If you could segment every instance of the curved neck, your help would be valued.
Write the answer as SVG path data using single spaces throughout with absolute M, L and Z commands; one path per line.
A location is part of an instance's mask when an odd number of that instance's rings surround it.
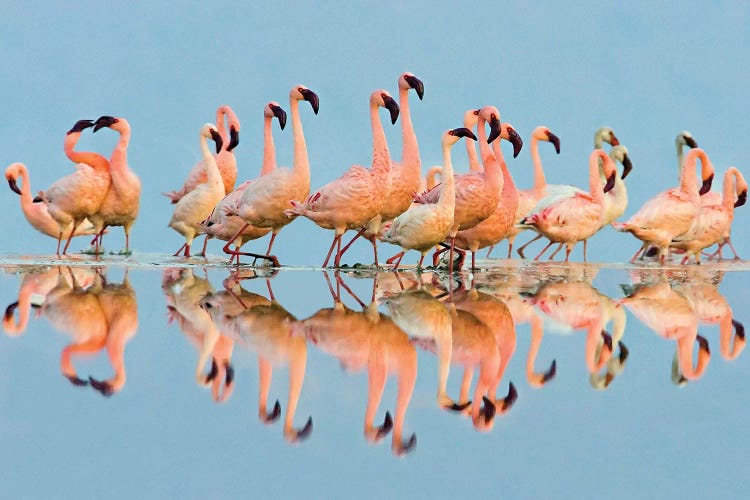
M 675 142 L 676 148 L 677 157 L 678 171 L 678 178 L 681 177 L 683 168 L 683 146 L 680 142 L 679 140 Z
M 532 160 L 534 168 L 534 189 L 539 195 L 546 187 L 546 180 L 541 161 L 538 149 L 538 145 L 539 139 L 534 135 L 532 135 L 531 140 L 531 145 L 530 145 Z
M 443 163 L 442 176 L 442 185 L 437 205 L 444 208 L 451 213 L 455 208 L 455 193 L 454 176 L 451 157 L 451 145 L 443 143 L 442 148 Z
M 402 168 L 406 167 L 413 171 L 414 175 L 419 175 L 421 168 L 421 162 L 419 152 L 418 143 L 411 119 L 409 103 L 409 90 L 399 88 L 399 98 L 400 114 L 402 137 L 402 161 L 401 159 Z
M 110 168 L 118 168 L 127 169 L 127 151 L 131 135 L 131 131 L 129 125 L 124 120 L 120 120 L 120 125 L 123 129 L 119 131 L 120 135 L 119 140 L 112 152 L 110 159 Z
M 304 135 L 299 114 L 299 100 L 290 97 L 290 108 L 292 123 L 292 129 L 294 146 L 293 153 L 293 170 L 304 174 L 309 177 L 309 163 Z
M 599 172 L 599 161 L 605 161 L 599 154 L 590 156 L 589 167 L 589 191 L 591 195 L 598 204 L 603 204 L 604 202 L 603 184 Z
M 505 195 L 516 196 L 518 192 L 503 156 L 500 144 L 500 139 L 497 140 L 492 143 L 492 150 L 496 159 L 501 169 L 503 176 L 503 194 Z
M 216 118 L 216 122 L 215 124 L 223 142 L 222 151 L 229 141 L 229 137 L 227 129 L 225 123 L 226 109 L 223 105 L 217 109 Z
M 485 125 L 486 121 L 480 116 L 478 120 L 477 129 L 477 134 L 480 152 L 485 175 L 488 182 L 494 182 L 501 179 L 501 175 L 500 168 L 487 141 L 487 135 Z
M 482 165 L 480 164 L 476 148 L 476 141 L 468 139 L 466 141 L 465 139 L 467 155 L 469 160 L 469 170 L 472 172 L 482 172 L 483 170 Z
M 724 173 L 722 204 L 724 208 L 734 212 L 734 205 L 737 196 L 736 189 L 738 183 L 737 174 L 737 168 L 731 167 Z
M 696 183 L 697 179 L 696 177 L 697 159 L 700 156 L 702 165 L 705 165 L 706 161 L 705 154 L 700 149 L 691 149 L 686 158 L 683 167 L 680 178 L 680 190 L 686 193 L 697 193 L 698 191 Z
M 272 123 L 273 119 L 272 117 L 264 116 L 264 136 L 263 161 L 260 176 L 264 175 L 272 171 L 276 168 L 276 163 L 275 148 L 272 131 Z
M 370 106 L 370 115 L 373 140 L 372 159 L 372 170 L 380 174 L 386 174 L 390 169 L 390 157 L 385 134 L 379 115 L 379 106 L 372 104 Z
M 76 132 L 77 133 L 67 134 L 64 141 L 64 150 L 67 157 L 74 163 L 84 163 L 99 171 L 109 171 L 109 163 L 105 157 L 94 152 L 81 152 L 73 151 L 80 137 L 80 133 Z
M 207 176 L 207 184 L 212 185 L 210 184 L 218 183 L 224 185 L 216 163 L 214 156 L 208 146 L 206 137 L 201 133 L 200 140 L 200 146 L 206 166 Z

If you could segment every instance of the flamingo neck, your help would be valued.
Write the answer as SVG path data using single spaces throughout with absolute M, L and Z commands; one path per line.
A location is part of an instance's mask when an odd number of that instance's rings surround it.
M 226 120 L 226 106 L 222 106 L 217 109 L 216 118 L 216 122 L 215 124 L 223 142 L 222 146 L 222 150 L 224 150 L 229 141 L 229 137 L 225 122 Z
M 476 141 L 468 139 L 465 141 L 466 145 L 466 149 L 469 162 L 469 170 L 472 172 L 482 172 L 483 170 L 482 165 L 480 164 L 476 148 Z
M 702 166 L 706 167 L 706 161 L 705 154 L 700 149 L 691 149 L 686 158 L 683 167 L 680 177 L 680 190 L 688 194 L 698 194 L 696 173 L 697 159 L 700 155 Z
M 303 130 L 299 114 L 299 100 L 290 97 L 290 108 L 292 124 L 292 129 L 294 146 L 293 153 L 293 170 L 307 178 L 309 184 L 309 162 Z
M 738 173 L 737 168 L 731 167 L 724 173 L 723 186 L 722 206 L 731 212 L 734 212 L 734 204 L 736 200 L 737 194 L 736 192 L 738 183 L 737 174 Z
M 409 90 L 399 88 L 399 94 L 400 118 L 401 122 L 402 140 L 403 147 L 401 164 L 402 168 L 407 168 L 414 177 L 419 177 L 421 170 L 421 162 L 419 152 L 418 143 L 411 119 L 409 103 Z
M 604 195 L 603 191 L 604 187 L 599 172 L 599 161 L 604 159 L 602 159 L 604 155 L 596 154 L 591 156 L 589 166 L 589 191 L 596 203 L 602 206 L 604 205 Z
M 437 205 L 448 213 L 452 213 L 455 208 L 455 193 L 454 174 L 452 166 L 451 151 L 451 146 L 447 144 L 443 144 L 442 147 L 443 164 L 442 175 L 442 185 Z
M 201 133 L 200 140 L 200 146 L 206 166 L 207 176 L 207 184 L 211 186 L 218 183 L 223 185 L 223 182 L 217 166 L 215 158 L 208 146 L 206 137 Z
M 539 139 L 534 135 L 532 135 L 530 148 L 531 150 L 531 155 L 534 168 L 534 190 L 537 194 L 541 194 L 546 189 L 546 180 L 541 161 L 538 148 Z
M 681 177 L 684 165 L 683 164 L 684 157 L 683 154 L 683 146 L 678 139 L 677 141 L 675 141 L 677 157 L 678 169 L 678 177 Z
M 500 166 L 503 176 L 503 189 L 502 193 L 504 197 L 518 197 L 518 191 L 509 171 L 500 146 L 500 141 L 499 139 L 492 143 L 492 151 Z
M 372 162 L 372 170 L 379 175 L 387 175 L 390 169 L 390 156 L 387 144 L 385 133 L 381 122 L 377 105 L 371 104 L 370 109 L 371 126 L 373 139 Z
M 122 130 L 119 131 L 120 137 L 118 142 L 113 150 L 110 159 L 110 167 L 117 169 L 127 169 L 127 152 L 131 135 L 131 131 L 129 126 L 122 118 L 120 121 Z
M 498 186 L 498 191 L 501 191 L 503 186 L 503 180 L 498 162 L 494 156 L 490 147 L 487 141 L 487 134 L 485 124 L 486 122 L 480 115 L 477 126 L 477 134 L 481 158 L 485 176 L 485 183 Z
M 264 119 L 264 140 L 263 159 L 262 168 L 260 174 L 261 176 L 273 171 L 276 167 L 276 161 L 275 148 L 272 131 L 272 117 L 265 116 Z
M 78 152 L 74 150 L 77 143 L 80 138 L 80 132 L 65 135 L 64 150 L 67 157 L 74 163 L 84 163 L 99 171 L 109 171 L 109 163 L 105 157 L 94 152 Z

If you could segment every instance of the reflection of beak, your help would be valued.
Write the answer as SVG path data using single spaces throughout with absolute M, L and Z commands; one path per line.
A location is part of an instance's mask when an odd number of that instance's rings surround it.
M 735 208 L 744 205 L 746 201 L 747 197 L 747 190 L 740 192 L 736 201 L 734 205 Z
M 317 116 L 319 109 L 319 98 L 316 93 L 309 89 L 303 89 L 300 91 L 303 97 L 306 101 L 310 102 L 312 109 Z
M 544 373 L 541 380 L 542 384 L 543 385 L 552 380 L 556 375 L 556 360 L 553 360 L 551 364 L 549 369 Z
M 12 179 L 8 179 L 7 178 L 10 189 L 17 193 L 18 195 L 22 194 L 21 190 L 17 187 L 16 179 Z
M 416 434 L 413 433 L 409 439 L 406 443 L 398 443 L 394 444 L 394 451 L 397 456 L 402 456 L 407 454 L 414 450 L 417 442 L 416 438 Z
M 415 90 L 420 100 L 422 100 L 424 93 L 424 87 L 423 82 L 414 76 L 408 75 L 410 76 L 405 76 L 405 80 L 410 84 L 411 88 Z
M 106 381 L 100 381 L 89 376 L 89 381 L 93 389 L 97 390 L 100 393 L 105 397 L 111 397 L 114 393 L 114 388 L 110 382 Z
M 235 126 L 230 126 L 230 141 L 227 147 L 227 151 L 232 151 L 239 143 L 239 132 L 233 127 Z
M 271 109 L 274 115 L 278 119 L 281 130 L 285 129 L 285 125 L 287 120 L 287 116 L 285 111 L 279 106 L 271 106 Z
M 391 97 L 386 95 L 383 98 L 385 107 L 389 110 L 392 124 L 395 124 L 398 118 L 399 112 L 399 107 L 395 100 Z
M 261 414 L 260 417 L 261 421 L 265 424 L 270 424 L 276 421 L 279 417 L 281 413 L 281 409 L 280 404 L 278 400 L 276 400 L 272 412 L 269 414 Z
M 218 154 L 221 150 L 223 145 L 223 141 L 219 133 L 214 129 L 212 129 L 210 133 L 211 133 L 211 137 L 214 142 L 215 142 L 216 148 L 216 153 Z
M 14 315 L 15 310 L 19 305 L 20 304 L 16 301 L 8 305 L 5 311 L 4 316 L 5 321 L 8 321 L 12 319 Z
M 375 436 L 375 442 L 378 442 L 390 432 L 393 426 L 393 421 L 391 416 L 388 410 L 385 415 L 383 424 L 379 427 L 377 429 Z
M 705 194 L 710 191 L 712 184 L 713 179 L 715 174 L 711 173 L 707 178 L 703 180 L 703 183 L 699 193 L 701 196 Z
M 297 443 L 303 441 L 308 438 L 312 431 L 313 427 L 312 418 L 309 416 L 307 422 L 301 430 L 292 429 L 291 434 L 286 436 L 289 441 L 293 443 Z
M 614 187 L 617 174 L 616 170 L 608 177 L 606 184 L 604 188 L 604 193 L 606 193 L 610 191 Z
M 632 169 L 632 163 L 628 155 L 626 154 L 623 159 L 623 170 L 621 178 L 623 181 Z
M 491 143 L 501 135 L 500 120 L 495 117 L 489 121 L 490 129 L 490 134 L 486 142 Z

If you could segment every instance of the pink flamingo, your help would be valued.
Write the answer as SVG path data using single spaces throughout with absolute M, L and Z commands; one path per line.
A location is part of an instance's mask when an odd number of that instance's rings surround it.
M 266 255 L 235 251 L 229 247 L 236 237 L 229 239 L 223 249 L 225 253 L 237 256 L 242 255 L 265 259 L 271 262 L 274 267 L 279 267 L 278 259 L 271 254 L 272 246 L 279 231 L 293 220 L 285 213 L 291 200 L 305 199 L 309 195 L 310 185 L 310 173 L 308 155 L 299 112 L 299 101 L 304 100 L 310 102 L 313 112 L 317 115 L 319 107 L 319 98 L 313 91 L 301 85 L 291 88 L 289 95 L 294 147 L 293 168 L 277 168 L 253 181 L 245 190 L 239 202 L 235 206 L 225 208 L 226 215 L 239 215 L 247 224 L 262 228 L 271 227 L 272 233 Z M 246 229 L 242 227 L 236 235 L 240 234 Z
M 377 224 L 373 219 L 379 219 L 384 199 L 389 190 L 390 156 L 385 135 L 377 108 L 383 107 L 389 110 L 392 124 L 397 120 L 399 111 L 398 105 L 388 92 L 381 89 L 373 92 L 369 98 L 370 116 L 373 139 L 372 164 L 370 169 L 354 164 L 339 178 L 330 182 L 308 197 L 304 203 L 292 200 L 292 208 L 285 211 L 289 217 L 300 216 L 306 217 L 324 229 L 334 229 L 335 235 L 323 265 L 326 268 L 334 247 L 339 244 L 333 266 L 339 267 L 341 255 L 341 237 L 348 229 L 359 229 L 368 223 Z M 377 264 L 377 245 L 373 242 L 376 266 Z
M 450 152 L 451 148 L 460 138 L 465 137 L 476 140 L 476 136 L 468 128 L 457 128 L 445 132 L 442 137 L 443 167 L 443 184 L 437 203 L 416 204 L 398 217 L 387 227 L 381 238 L 384 241 L 398 245 L 406 249 L 390 259 L 399 259 L 394 263 L 397 268 L 406 250 L 414 249 L 419 251 L 421 255 L 417 268 L 421 268 L 425 254 L 448 236 L 454 224 L 455 197 L 454 178 Z
M 403 146 L 401 162 L 391 162 L 390 179 L 390 188 L 381 207 L 380 218 L 376 218 L 369 224 L 355 235 L 349 243 L 345 245 L 341 252 L 342 256 L 359 236 L 364 235 L 375 246 L 381 228 L 380 224 L 390 221 L 403 213 L 411 206 L 414 194 L 419 189 L 421 180 L 421 163 L 418 143 L 411 119 L 408 95 L 410 89 L 414 89 L 419 99 L 423 100 L 424 90 L 423 82 L 411 73 L 406 72 L 399 76 L 398 81 L 402 139 Z
M 478 140 L 482 157 L 485 163 L 485 172 L 473 172 L 455 176 L 455 199 L 454 224 L 449 234 L 450 245 L 440 243 L 450 249 L 450 261 L 452 264 L 455 244 L 455 238 L 459 230 L 464 230 L 475 226 L 488 217 L 493 214 L 500 200 L 504 182 L 500 165 L 495 158 L 489 144 L 501 135 L 500 116 L 498 109 L 493 106 L 486 106 L 478 112 Z M 442 183 L 431 190 L 416 197 L 415 201 L 422 203 L 437 203 L 442 189 Z M 485 125 L 489 121 L 491 131 L 488 139 Z M 438 252 L 433 257 L 433 264 L 437 264 Z
M 701 148 L 694 148 L 689 151 L 685 159 L 685 167 L 682 173 L 679 187 L 664 191 L 647 201 L 636 214 L 624 223 L 611 223 L 617 231 L 629 232 L 644 242 L 629 262 L 633 262 L 648 246 L 656 246 L 659 250 L 661 263 L 665 262 L 670 243 L 676 237 L 688 231 L 700 208 L 700 196 L 710 190 L 714 169 L 706 153 Z M 699 191 L 696 185 L 696 160 L 701 157 L 703 185 Z
M 748 185 L 744 178 L 737 168 L 731 166 L 724 174 L 723 197 L 718 204 L 707 205 L 702 202 L 698 213 L 693 220 L 689 230 L 673 239 L 669 248 L 677 248 L 686 252 L 682 261 L 684 265 L 692 255 L 695 259 L 696 263 L 700 264 L 700 254 L 702 250 L 716 243 L 720 243 L 728 237 L 733 219 L 735 208 L 744 205 L 747 197 Z
M 57 236 L 58 242 L 56 254 L 60 256 L 60 243 L 65 231 L 69 231 L 66 243 L 62 253 L 66 254 L 74 231 L 87 217 L 94 225 L 94 233 L 98 234 L 102 231 L 101 221 L 96 221 L 92 219 L 99 210 L 106 196 L 111 180 L 108 163 L 90 159 L 94 156 L 87 156 L 93 164 L 79 163 L 75 165 L 76 171 L 60 179 L 54 183 L 45 191 L 39 193 L 34 199 L 35 203 L 44 202 L 50 215 L 58 225 L 58 231 Z M 66 152 L 70 142 L 76 143 L 82 130 L 93 125 L 88 121 L 78 121 L 67 134 L 66 141 Z M 98 239 L 95 248 L 98 254 Z
M 610 190 L 614 185 L 617 172 L 612 161 L 606 153 L 596 148 L 591 154 L 589 160 L 589 192 L 577 193 L 573 196 L 560 199 L 542 210 L 524 218 L 522 224 L 532 227 L 538 232 L 548 238 L 550 242 L 534 260 L 538 260 L 545 251 L 554 243 L 559 243 L 559 249 L 564 244 L 566 248 L 566 263 L 573 248 L 578 241 L 584 241 L 583 257 L 586 261 L 586 250 L 587 240 L 601 228 L 601 222 L 605 214 L 605 205 L 604 194 Z M 608 183 L 603 188 L 598 165 L 599 158 L 603 161 L 604 174 Z M 550 258 L 554 257 L 555 251 Z
M 185 242 L 173 256 L 177 256 L 184 248 L 184 257 L 190 257 L 190 249 L 194 237 L 201 233 L 200 223 L 208 217 L 216 204 L 221 200 L 224 195 L 222 181 L 215 160 L 208 147 L 206 139 L 211 138 L 215 142 L 217 152 L 222 146 L 222 139 L 214 125 L 207 123 L 201 128 L 200 137 L 200 145 L 208 170 L 209 176 L 208 181 L 182 197 L 176 205 L 168 226 L 172 228 L 185 238 Z
M 104 229 L 109 226 L 122 226 L 125 234 L 125 254 L 130 255 L 129 242 L 130 231 L 138 215 L 141 189 L 140 178 L 129 168 L 127 154 L 131 133 L 129 124 L 126 119 L 120 117 L 102 116 L 95 122 L 93 130 L 95 132 L 104 127 L 117 131 L 121 136 L 112 153 L 109 162 L 111 181 L 109 189 L 96 217 L 103 220 L 102 232 L 99 236 L 98 245 L 101 245 Z
M 15 162 L 8 166 L 5 171 L 5 176 L 11 190 L 20 195 L 20 202 L 21 208 L 27 220 L 36 230 L 50 237 L 57 238 L 59 231 L 59 224 L 50 216 L 45 204 L 41 203 L 34 203 L 31 193 L 30 179 L 27 169 L 23 163 Z M 94 229 L 92 224 L 88 220 L 84 220 L 82 224 L 74 230 L 73 236 L 88 235 L 94 234 Z M 70 234 L 71 227 L 66 227 L 63 231 L 64 234 Z M 17 186 L 17 181 L 20 176 L 22 183 L 21 189 Z
M 236 216 L 230 216 L 225 213 L 226 207 L 232 207 L 240 201 L 245 190 L 252 180 L 241 184 L 218 203 L 208 218 L 201 223 L 202 230 L 207 234 L 203 249 L 200 255 L 205 257 L 205 250 L 208 239 L 215 237 L 227 242 L 232 236 L 237 235 L 244 224 L 243 220 Z M 287 120 L 286 112 L 275 102 L 269 102 L 264 108 L 264 141 L 262 167 L 260 172 L 261 176 L 268 174 L 276 168 L 275 146 L 273 141 L 272 128 L 272 121 L 274 117 L 278 119 L 280 127 L 283 131 Z M 248 241 L 262 237 L 271 231 L 271 227 L 263 228 L 258 228 L 249 224 L 233 241 L 236 251 Z
M 228 195 L 234 188 L 237 175 L 236 159 L 233 150 L 239 143 L 240 123 L 230 106 L 224 105 L 217 108 L 216 119 L 217 129 L 222 139 L 223 148 L 213 156 L 221 175 L 224 187 L 224 192 Z M 182 188 L 163 194 L 169 198 L 173 204 L 177 203 L 183 196 L 194 189 L 199 185 L 207 182 L 208 176 L 208 168 L 205 160 L 201 160 L 191 170 Z M 227 133 L 225 121 L 229 122 L 229 135 Z

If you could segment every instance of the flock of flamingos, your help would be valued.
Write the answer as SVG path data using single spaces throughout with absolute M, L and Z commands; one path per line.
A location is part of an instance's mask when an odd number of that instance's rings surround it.
M 334 267 L 340 267 L 342 257 L 356 238 L 363 236 L 371 242 L 378 267 L 377 241 L 384 241 L 403 248 L 386 262 L 398 267 L 405 252 L 416 249 L 421 255 L 417 268 L 421 268 L 425 255 L 436 248 L 432 263 L 437 266 L 441 252 L 448 251 L 450 269 L 454 266 L 454 252 L 458 252 L 460 268 L 466 251 L 471 252 L 473 269 L 476 252 L 508 239 L 508 258 L 517 234 L 528 229 L 549 241 L 535 260 L 557 243 L 553 257 L 564 247 L 567 261 L 574 246 L 582 241 L 585 261 L 587 240 L 607 224 L 636 236 L 643 244 L 631 260 L 657 255 L 662 263 L 673 253 L 684 253 L 683 264 L 693 257 L 699 264 L 702 251 L 717 243 L 715 255 L 720 257 L 723 245 L 731 246 L 730 231 L 735 209 L 746 201 L 747 183 L 734 166 L 725 170 L 722 193 L 709 191 L 715 172 L 707 155 L 686 131 L 677 136 L 679 185 L 655 195 L 625 222 L 615 222 L 625 212 L 628 200 L 625 180 L 632 166 L 626 150 L 609 127 L 598 129 L 588 164 L 588 187 L 546 184 L 538 149 L 538 141 L 550 142 L 559 154 L 560 139 L 546 127 L 537 127 L 531 134 L 531 150 L 535 171 L 534 187 L 523 191 L 516 188 L 499 144 L 502 139 L 512 143 L 515 158 L 522 148 L 522 139 L 510 124 L 501 121 L 498 109 L 491 105 L 465 112 L 463 127 L 447 130 L 442 137 L 443 164 L 422 177 L 419 147 L 411 119 L 409 97 L 411 90 L 422 100 L 424 83 L 410 72 L 398 77 L 398 103 L 385 89 L 372 92 L 369 103 L 373 142 L 371 167 L 353 165 L 343 175 L 310 194 L 310 168 L 298 105 L 305 100 L 317 115 L 320 100 L 315 92 L 299 84 L 288 93 L 294 147 L 292 168 L 277 167 L 271 126 L 274 118 L 283 130 L 288 116 L 276 101 L 264 106 L 264 150 L 260 176 L 236 186 L 237 168 L 234 152 L 239 142 L 240 122 L 229 106 L 218 108 L 216 124 L 205 124 L 199 132 L 203 160 L 194 166 L 181 188 L 165 194 L 175 206 L 168 225 L 184 237 L 184 245 L 174 254 L 189 257 L 195 236 L 205 234 L 202 257 L 209 238 L 222 239 L 231 262 L 247 255 L 280 266 L 272 252 L 274 241 L 280 230 L 301 215 L 335 234 L 322 267 L 327 266 L 335 249 Z M 98 253 L 107 227 L 122 226 L 125 234 L 125 252 L 130 253 L 130 231 L 139 213 L 140 179 L 128 166 L 129 124 L 123 117 L 102 116 L 96 120 L 81 120 L 65 135 L 65 154 L 75 165 L 75 170 L 32 198 L 27 169 L 20 163 L 10 164 L 5 173 L 11 188 L 21 196 L 21 206 L 29 222 L 41 232 L 57 239 L 57 255 L 66 253 L 73 235 L 93 235 L 94 252 Z M 109 159 L 95 153 L 74 150 L 80 135 L 88 129 L 110 128 L 121 136 Z M 402 157 L 399 162 L 391 157 L 378 109 L 385 107 L 393 124 L 401 115 Z M 450 149 L 461 139 L 465 139 L 470 172 L 454 174 Z M 243 252 L 243 244 L 271 233 L 266 253 Z M 342 236 L 350 229 L 358 232 L 342 249 Z M 601 149 L 605 142 L 612 146 L 608 154 Z M 215 143 L 215 154 L 209 148 L 208 139 Z M 683 158 L 683 145 L 691 148 Z M 518 249 L 520 256 L 528 243 Z M 697 179 L 697 160 L 701 168 Z

